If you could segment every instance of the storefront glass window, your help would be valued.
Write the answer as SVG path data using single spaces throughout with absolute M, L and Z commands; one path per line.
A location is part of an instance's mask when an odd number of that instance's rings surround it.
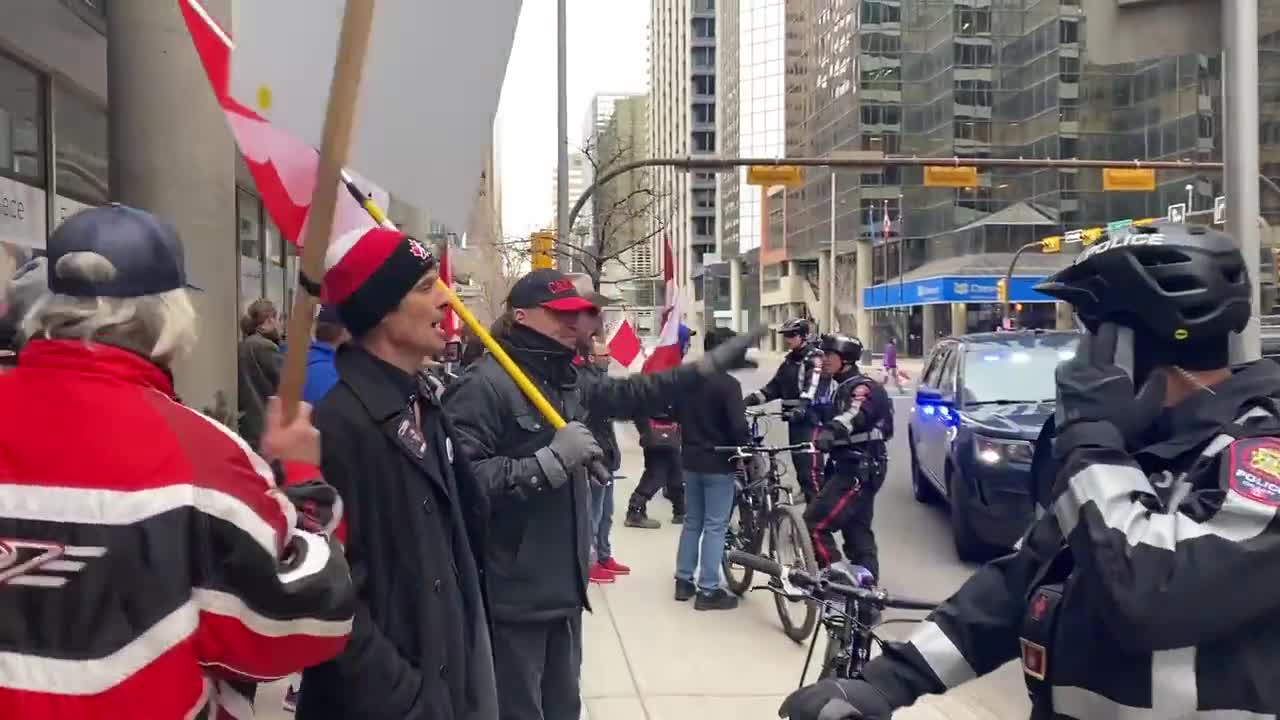
M 268 260 L 264 265 L 266 277 L 266 290 L 265 297 L 273 301 L 282 320 L 286 317 L 285 306 L 285 272 L 284 259 L 281 254 L 283 250 L 283 244 L 279 231 L 268 216 L 265 225 L 265 250 Z
M 237 190 L 238 240 L 240 254 L 240 298 L 242 311 L 250 303 L 265 296 L 264 277 L 262 257 L 263 247 L 261 212 L 261 206 L 257 197 L 243 190 Z
M 45 122 L 40 75 L 0 55 L 0 175 L 40 186 L 45 186 L 44 128 Z
M 56 168 L 56 186 L 59 194 L 90 204 L 102 204 L 108 200 L 109 165 L 107 113 L 102 107 L 64 87 L 55 84 L 54 95 L 54 109 Z

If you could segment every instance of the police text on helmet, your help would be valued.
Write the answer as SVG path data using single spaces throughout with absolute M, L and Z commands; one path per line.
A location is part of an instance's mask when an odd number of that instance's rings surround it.
M 1080 254 L 1077 262 L 1081 262 L 1097 254 L 1119 248 L 1146 245 L 1163 245 L 1165 241 L 1164 236 L 1159 234 L 1133 233 L 1118 237 L 1114 237 L 1090 247 Z

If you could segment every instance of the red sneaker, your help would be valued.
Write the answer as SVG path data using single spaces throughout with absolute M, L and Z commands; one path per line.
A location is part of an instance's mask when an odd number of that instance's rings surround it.
M 627 575 L 631 573 L 631 568 L 618 562 L 612 557 L 598 564 L 601 567 L 615 575 Z
M 610 571 L 600 564 L 593 564 L 589 571 L 589 581 L 598 584 L 606 584 L 615 582 L 615 578 L 614 573 Z

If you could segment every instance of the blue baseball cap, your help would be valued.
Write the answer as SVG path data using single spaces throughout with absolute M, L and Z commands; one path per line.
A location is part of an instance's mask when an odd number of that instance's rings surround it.
M 49 290 L 57 294 L 81 297 L 109 297 L 126 298 L 157 294 L 183 288 L 199 289 L 187 282 L 182 246 L 175 228 L 144 210 L 114 203 L 107 206 L 86 209 L 71 216 L 54 231 L 47 244 Z M 76 252 L 96 253 L 110 261 L 117 271 L 114 277 L 101 280 L 59 277 L 56 271 L 57 262 L 65 255 Z

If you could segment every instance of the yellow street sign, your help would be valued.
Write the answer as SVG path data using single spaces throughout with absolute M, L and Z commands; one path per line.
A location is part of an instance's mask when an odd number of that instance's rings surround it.
M 1063 236 L 1050 236 L 1040 240 L 1042 253 L 1047 254 L 1057 253 L 1061 251 Z
M 555 268 L 554 252 L 555 237 L 554 233 L 544 231 L 533 233 L 530 238 L 531 248 L 531 270 Z
M 943 187 L 958 188 L 975 187 L 978 183 L 977 166 L 931 166 L 924 166 L 923 178 L 925 187 Z
M 1103 168 L 1103 187 L 1105 191 L 1154 191 L 1156 186 L 1154 170 L 1139 168 Z
M 797 187 L 803 183 L 803 171 L 801 167 L 788 165 L 756 165 L 748 167 L 747 178 L 747 184 L 768 187 L 781 185 L 788 187 Z

